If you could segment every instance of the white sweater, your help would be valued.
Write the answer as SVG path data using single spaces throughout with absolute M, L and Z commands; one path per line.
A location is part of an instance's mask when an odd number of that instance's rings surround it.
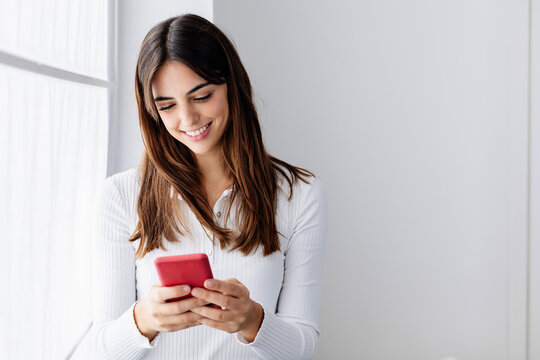
M 294 185 L 293 199 L 287 203 L 288 185 L 280 176 L 276 217 L 277 230 L 285 236 L 279 235 L 281 250 L 266 257 L 262 256 L 262 247 L 247 257 L 238 251 L 221 250 L 217 239 L 214 247 L 200 223 L 186 205 L 187 222 L 194 238 L 179 236 L 180 242 L 172 243 L 163 239 L 167 251 L 156 249 L 137 260 L 134 255 L 140 241 L 128 242 L 138 221 L 137 202 L 140 185 L 140 175 L 136 167 L 106 179 L 96 199 L 93 253 L 93 324 L 71 359 L 305 359 L 312 358 L 315 352 L 319 333 L 318 321 L 323 251 L 327 228 L 327 210 L 325 189 L 318 178 L 309 178 L 310 184 L 299 181 Z M 151 342 L 139 332 L 134 321 L 133 308 L 137 301 L 145 298 L 152 285 L 159 282 L 153 261 L 155 257 L 203 252 L 208 255 L 214 277 L 218 279 L 236 278 L 249 289 L 251 298 L 261 304 L 264 310 L 263 322 L 254 341 L 249 343 L 238 333 L 232 334 L 203 325 L 174 332 L 160 332 Z M 223 227 L 225 218 L 221 214 L 232 189 L 226 189 L 214 207 L 214 219 Z M 234 205 L 227 228 L 235 218 Z M 184 203 L 179 195 L 178 201 Z

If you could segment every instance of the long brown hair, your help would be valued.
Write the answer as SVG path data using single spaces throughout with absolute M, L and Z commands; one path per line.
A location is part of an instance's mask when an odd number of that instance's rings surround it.
M 185 235 L 177 225 L 177 219 L 186 233 L 190 232 L 184 221 L 177 195 L 181 196 L 203 226 L 219 237 L 221 249 L 231 246 L 231 250 L 239 249 L 245 256 L 262 244 L 265 256 L 281 249 L 275 222 L 279 173 L 287 180 L 290 190 L 288 200 L 292 199 L 294 183 L 299 179 L 308 183 L 303 177 L 316 176 L 310 171 L 290 165 L 268 154 L 264 147 L 258 118 L 252 99 L 252 88 L 249 78 L 231 41 L 212 23 L 197 15 L 187 14 L 168 19 L 154 26 L 148 33 L 143 41 L 137 62 L 135 78 L 135 89 L 139 115 L 139 121 L 145 148 L 140 166 L 141 184 L 137 207 L 139 221 L 129 241 L 141 239 L 136 254 L 137 259 L 157 248 L 166 249 L 162 242 L 162 236 L 172 242 L 178 241 L 175 232 Z M 243 219 L 237 230 L 219 226 L 213 219 L 213 211 L 205 195 L 195 157 L 189 148 L 174 138 L 166 129 L 160 117 L 152 96 L 152 79 L 165 61 L 181 61 L 202 78 L 213 84 L 227 84 L 229 111 L 229 121 L 220 142 L 222 165 L 234 182 L 225 217 L 227 220 L 233 201 L 236 197 L 236 219 Z

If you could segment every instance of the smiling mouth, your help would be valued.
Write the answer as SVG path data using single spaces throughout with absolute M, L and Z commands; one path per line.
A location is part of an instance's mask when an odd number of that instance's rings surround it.
M 186 133 L 191 136 L 195 136 L 205 131 L 208 126 L 210 126 L 210 124 L 214 121 L 211 121 L 202 127 L 194 131 L 181 131 L 185 133 Z

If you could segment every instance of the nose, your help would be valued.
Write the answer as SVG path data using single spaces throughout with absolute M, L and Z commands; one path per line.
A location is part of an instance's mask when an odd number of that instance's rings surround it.
M 178 113 L 178 118 L 179 128 L 184 130 L 191 129 L 199 123 L 200 114 L 193 107 L 189 106 L 183 106 Z

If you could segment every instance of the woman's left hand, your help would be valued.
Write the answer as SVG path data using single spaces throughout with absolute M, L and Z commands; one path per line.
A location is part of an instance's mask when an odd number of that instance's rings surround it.
M 199 320 L 202 324 L 231 333 L 239 332 L 247 341 L 252 342 L 256 336 L 263 319 L 264 313 L 262 306 L 251 299 L 249 291 L 241 282 L 236 279 L 219 280 L 215 279 L 209 279 L 204 282 L 205 288 L 194 288 L 191 292 L 193 296 L 204 300 L 216 306 L 202 306 L 191 309 L 191 311 L 205 317 Z

